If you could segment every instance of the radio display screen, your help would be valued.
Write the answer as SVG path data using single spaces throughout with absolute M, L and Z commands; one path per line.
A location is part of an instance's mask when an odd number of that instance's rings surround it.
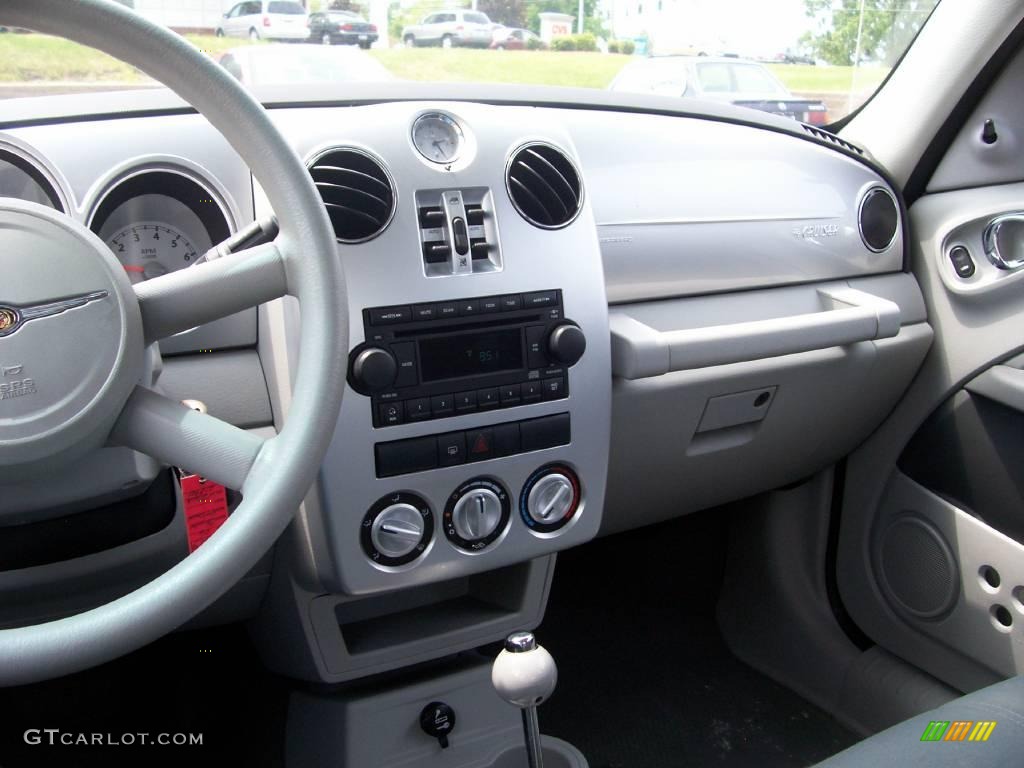
M 428 339 L 421 339 L 419 343 L 420 363 L 423 383 L 451 378 L 480 375 L 521 368 L 523 363 L 522 331 L 518 328 L 480 332 Z

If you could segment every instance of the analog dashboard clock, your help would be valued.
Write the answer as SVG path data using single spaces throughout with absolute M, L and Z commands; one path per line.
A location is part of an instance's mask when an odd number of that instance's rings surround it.
M 458 158 L 464 144 L 464 134 L 458 122 L 452 116 L 439 112 L 431 112 L 420 115 L 412 125 L 412 140 L 416 149 L 426 159 L 437 164 L 446 164 L 454 162 Z

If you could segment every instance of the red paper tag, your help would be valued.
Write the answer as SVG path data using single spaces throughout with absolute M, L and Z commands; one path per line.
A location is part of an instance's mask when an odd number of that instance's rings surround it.
M 187 475 L 180 479 L 188 540 L 189 552 L 193 552 L 212 535 L 228 517 L 227 495 L 224 486 L 196 475 Z

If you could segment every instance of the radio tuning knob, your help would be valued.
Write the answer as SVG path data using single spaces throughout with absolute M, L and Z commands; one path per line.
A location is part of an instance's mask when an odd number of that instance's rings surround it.
M 377 392 L 391 387 L 395 382 L 398 371 L 398 365 L 393 355 L 386 350 L 378 347 L 367 347 L 357 354 L 352 363 L 351 380 L 355 388 L 364 392 Z
M 555 327 L 548 336 L 548 351 L 551 358 L 558 363 L 568 366 L 574 365 L 584 354 L 586 347 L 586 339 L 582 330 L 576 324 L 564 323 Z

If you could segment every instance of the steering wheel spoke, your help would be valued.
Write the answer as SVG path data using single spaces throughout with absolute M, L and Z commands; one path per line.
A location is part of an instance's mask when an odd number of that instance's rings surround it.
M 289 291 L 283 251 L 279 242 L 275 240 L 149 280 L 136 284 L 135 289 L 142 317 L 145 342 L 150 343 L 280 297 Z
M 135 449 L 172 466 L 180 467 L 236 490 L 242 490 L 258 455 L 267 441 L 256 435 L 208 415 L 194 410 L 144 387 L 137 387 L 130 396 L 110 436 L 110 444 Z

